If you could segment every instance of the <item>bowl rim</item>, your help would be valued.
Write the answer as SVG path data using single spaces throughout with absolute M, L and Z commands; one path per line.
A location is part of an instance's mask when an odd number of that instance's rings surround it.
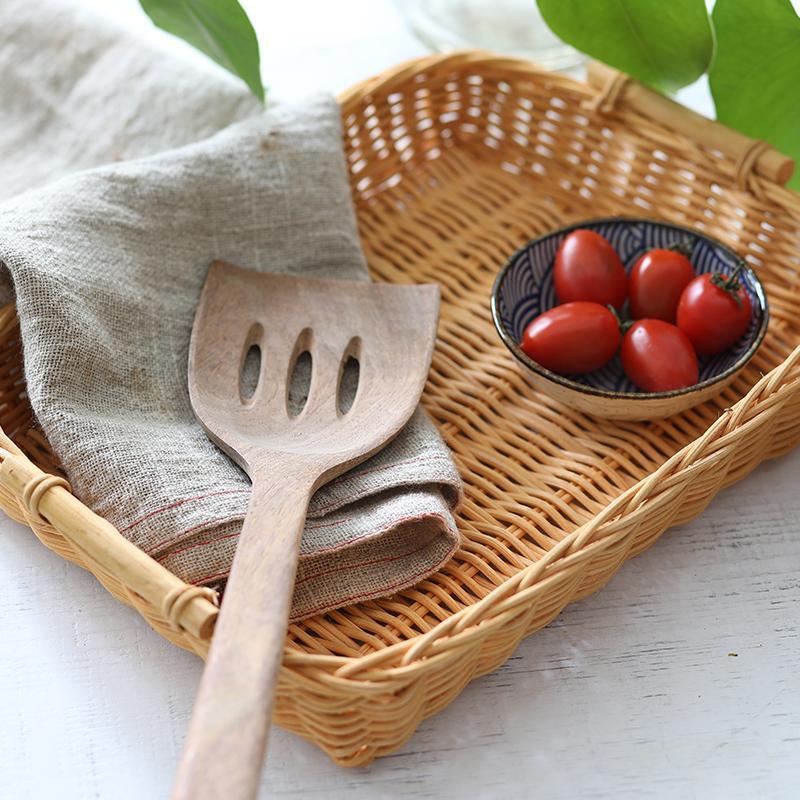
M 591 218 L 550 230 L 530 240 L 518 248 L 508 258 L 494 280 L 491 295 L 491 312 L 494 325 L 501 339 L 513 356 L 524 366 L 543 378 L 569 389 L 588 395 L 615 400 L 649 400 L 671 398 L 690 394 L 707 388 L 724 381 L 740 370 L 750 361 L 765 337 L 770 317 L 769 306 L 763 286 L 755 271 L 737 252 L 719 240 L 693 228 L 664 220 L 652 218 L 621 215 L 615 216 Z M 544 368 L 524 353 L 501 321 L 499 310 L 499 291 L 507 274 L 520 255 L 527 249 L 552 236 L 567 233 L 585 226 L 606 223 L 636 223 L 657 224 L 702 239 L 744 263 L 752 282 L 762 315 L 761 324 L 749 348 L 728 368 L 714 377 L 685 388 L 663 392 L 627 392 L 595 388 L 575 381 Z

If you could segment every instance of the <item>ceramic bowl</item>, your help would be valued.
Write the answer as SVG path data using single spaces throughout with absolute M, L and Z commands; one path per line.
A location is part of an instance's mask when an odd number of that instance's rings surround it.
M 670 223 L 646 219 L 617 217 L 579 222 L 536 238 L 518 250 L 500 271 L 492 290 L 492 315 L 497 331 L 524 373 L 535 388 L 580 411 L 607 418 L 639 420 L 665 417 L 685 410 L 710 398 L 730 382 L 752 357 L 763 339 L 768 325 L 768 306 L 763 287 L 753 271 L 747 267 L 740 275 L 752 304 L 752 318 L 745 334 L 733 347 L 719 355 L 700 359 L 700 381 L 694 386 L 670 392 L 648 393 L 637 390 L 624 373 L 618 355 L 602 369 L 581 375 L 565 377 L 547 370 L 524 354 L 518 344 L 527 325 L 538 315 L 557 305 L 553 282 L 553 267 L 556 251 L 567 234 L 578 228 L 588 228 L 606 237 L 620 256 L 628 273 L 643 253 L 652 248 L 665 248 L 688 241 L 693 246 L 690 259 L 697 273 L 718 272 L 731 275 L 741 259 L 737 254 L 720 242 L 698 231 Z

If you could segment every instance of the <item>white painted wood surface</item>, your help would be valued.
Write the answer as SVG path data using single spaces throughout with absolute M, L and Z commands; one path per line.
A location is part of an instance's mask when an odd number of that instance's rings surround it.
M 449 798 L 796 798 L 800 792 L 800 451 L 767 465 L 724 494 L 696 522 L 667 533 L 653 548 L 628 564 L 603 591 L 571 607 L 548 628 L 528 639 L 501 670 L 474 683 L 444 712 L 425 722 L 402 751 L 361 770 L 336 768 L 318 749 L 276 728 L 264 782 L 275 798 L 341 800 L 426 797 Z M 2 518 L 0 524 L 0 796 L 4 800 L 89 800 L 149 800 L 168 796 L 201 670 L 200 661 L 164 642 L 132 611 L 114 602 L 92 577 L 50 554 L 25 528 Z M 388 0 L 256 4 L 247 3 L 266 44 L 266 74 L 277 95 L 320 85 L 333 90 L 421 51 Z M 133 0 L 91 0 L 96 4 L 145 29 Z M 702 106 L 703 87 L 688 95 Z

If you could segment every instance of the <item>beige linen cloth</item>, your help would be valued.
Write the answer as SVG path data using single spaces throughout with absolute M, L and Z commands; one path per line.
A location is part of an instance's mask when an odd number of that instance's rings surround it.
M 229 569 L 251 487 L 242 473 L 208 441 L 193 418 L 186 387 L 187 350 L 194 311 L 208 265 L 217 257 L 255 269 L 316 276 L 368 279 L 350 201 L 337 104 L 323 95 L 289 105 L 271 103 L 266 113 L 232 78 L 198 60 L 174 58 L 121 32 L 65 0 L 4 0 L 0 6 L 0 257 L 15 294 L 21 325 L 26 380 L 36 418 L 64 466 L 77 496 L 165 566 L 191 583 L 219 584 Z M 321 489 L 311 501 L 292 611 L 295 619 L 362 599 L 388 594 L 436 570 L 458 547 L 458 534 L 451 513 L 461 491 L 457 470 L 428 418 L 419 410 L 402 434 L 378 455 Z

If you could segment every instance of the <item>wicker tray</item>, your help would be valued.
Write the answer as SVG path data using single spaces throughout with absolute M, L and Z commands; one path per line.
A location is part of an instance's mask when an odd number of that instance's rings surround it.
M 444 294 L 440 339 L 424 401 L 457 459 L 468 488 L 459 519 L 465 547 L 439 574 L 389 599 L 359 604 L 291 626 L 280 680 L 276 721 L 319 745 L 342 765 L 361 765 L 402 745 L 422 719 L 449 704 L 471 679 L 504 663 L 522 637 L 549 623 L 567 603 L 599 589 L 626 560 L 651 544 L 666 528 L 697 516 L 718 490 L 744 476 L 762 460 L 785 452 L 800 440 L 800 293 L 797 288 L 800 245 L 800 197 L 778 186 L 792 166 L 781 154 L 698 117 L 616 74 L 594 71 L 589 85 L 544 72 L 526 63 L 474 53 L 416 60 L 349 90 L 342 99 L 345 137 L 362 237 L 375 279 L 399 282 L 438 281 Z M 767 337 L 749 368 L 714 400 L 682 415 L 653 423 L 611 423 L 571 411 L 530 390 L 491 328 L 488 299 L 491 282 L 505 257 L 531 236 L 575 219 L 622 213 L 659 217 L 703 229 L 744 254 L 766 284 L 773 316 Z M 92 513 L 45 472 L 59 472 L 47 443 L 36 429 L 24 393 L 15 313 L 10 307 L 0 314 L 0 423 L 3 427 L 0 504 L 13 517 L 27 523 L 48 547 L 92 571 L 115 596 L 135 607 L 159 633 L 203 656 L 217 611 L 211 595 L 186 585 L 125 541 L 113 527 Z

